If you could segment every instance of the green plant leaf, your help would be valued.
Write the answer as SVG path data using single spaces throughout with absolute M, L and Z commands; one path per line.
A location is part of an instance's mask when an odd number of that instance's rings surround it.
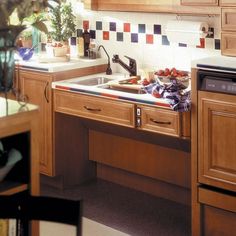
M 45 23 L 41 21 L 38 21 L 32 24 L 32 26 L 36 28 L 40 31 L 45 33 L 48 34 L 48 30 L 46 24 Z

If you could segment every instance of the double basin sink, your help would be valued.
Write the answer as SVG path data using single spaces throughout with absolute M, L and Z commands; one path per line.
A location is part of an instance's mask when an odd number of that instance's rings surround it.
M 129 83 L 130 77 L 123 74 L 115 73 L 117 74 L 107 75 L 104 73 L 98 73 L 100 74 L 95 74 L 87 76 L 79 77 L 60 81 L 52 82 L 52 89 L 68 90 L 74 92 L 84 93 L 98 96 L 102 96 L 135 102 L 139 103 L 152 104 L 163 104 L 165 105 L 169 103 L 164 99 L 155 97 L 150 94 L 146 94 L 141 88 L 142 86 L 139 84 L 135 84 Z
M 109 75 L 99 74 L 82 77 L 63 81 L 62 82 L 71 84 L 72 87 L 76 86 L 79 88 L 88 89 L 88 90 L 92 89 L 96 91 L 106 90 L 117 91 L 125 93 L 140 94 L 142 93 L 141 86 L 141 85 L 132 84 L 127 81 L 129 81 L 129 77 L 127 75 L 127 79 L 124 75 L 116 73 L 118 74 Z

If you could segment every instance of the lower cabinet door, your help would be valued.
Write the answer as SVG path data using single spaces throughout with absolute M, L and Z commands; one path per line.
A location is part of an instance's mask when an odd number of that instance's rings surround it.
M 28 102 L 39 106 L 39 111 L 40 121 L 39 125 L 40 127 L 39 138 L 38 142 L 40 143 L 40 173 L 52 176 L 54 175 L 53 164 L 52 141 L 52 108 L 51 95 L 50 80 L 50 76 L 36 73 L 32 72 L 20 72 L 21 93 L 28 98 Z

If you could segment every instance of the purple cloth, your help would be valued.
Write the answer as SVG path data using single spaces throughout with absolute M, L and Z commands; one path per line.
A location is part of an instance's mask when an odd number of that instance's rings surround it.
M 168 102 L 173 110 L 175 111 L 182 112 L 189 111 L 191 107 L 191 92 L 189 91 L 185 91 L 183 90 L 187 88 L 182 83 L 175 79 L 173 79 L 170 84 L 164 84 L 162 85 L 158 82 L 152 83 L 146 86 L 143 86 L 141 89 L 147 93 L 151 94 L 155 97 L 161 98 L 165 98 Z

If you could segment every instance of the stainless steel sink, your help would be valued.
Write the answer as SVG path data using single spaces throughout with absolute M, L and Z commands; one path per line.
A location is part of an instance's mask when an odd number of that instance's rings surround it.
M 86 78 L 75 81 L 72 81 L 70 82 L 76 84 L 81 85 L 90 86 L 94 86 L 102 84 L 106 84 L 108 82 L 113 80 L 114 79 L 103 77 L 93 77 L 91 78 Z
M 124 87 L 118 87 L 107 84 L 102 85 L 97 87 L 100 88 L 110 90 L 122 92 L 128 93 L 139 94 L 144 94 L 145 92 L 143 90 L 139 89 L 132 89 Z

